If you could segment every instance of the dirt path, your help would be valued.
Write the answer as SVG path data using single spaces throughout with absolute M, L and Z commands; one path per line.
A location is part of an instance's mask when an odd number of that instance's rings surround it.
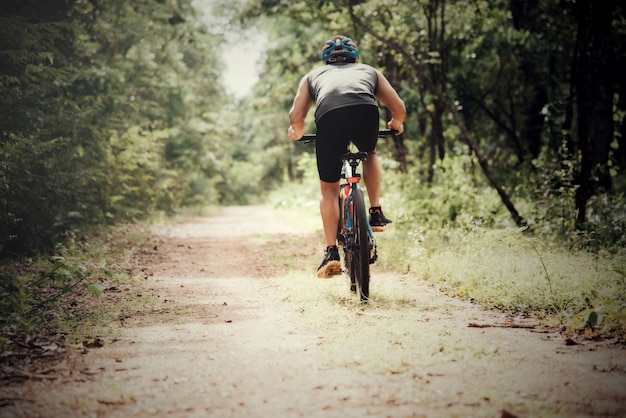
M 254 207 L 231 207 L 212 217 L 191 219 L 159 230 L 160 244 L 141 262 L 148 279 L 128 291 L 154 296 L 164 308 L 147 315 L 128 315 L 121 319 L 121 334 L 113 343 L 74 355 L 58 369 L 56 379 L 31 380 L 24 384 L 3 389 L 12 402 L 0 408 L 0 417 L 117 417 L 140 416 L 197 417 L 297 417 L 582 416 L 626 417 L 626 351 L 601 342 L 568 346 L 555 330 L 514 328 L 501 315 L 483 311 L 468 303 L 447 297 L 414 278 L 382 275 L 392 292 L 380 297 L 387 302 L 362 311 L 337 302 L 350 295 L 343 283 L 320 282 L 312 273 L 292 281 L 308 287 L 312 298 L 321 293 L 320 299 L 302 307 L 275 278 L 284 274 L 289 263 L 302 263 L 302 270 L 314 268 L 308 260 L 319 253 L 318 237 L 310 234 L 294 240 L 297 231 L 269 209 Z M 374 336 L 365 343 L 350 336 L 360 325 L 346 328 L 345 323 L 366 323 Z M 311 324 L 306 315 L 316 309 L 328 313 L 327 331 Z M 371 355 L 378 356 L 380 368 L 370 368 Z M 380 277 L 373 285 L 382 285 Z

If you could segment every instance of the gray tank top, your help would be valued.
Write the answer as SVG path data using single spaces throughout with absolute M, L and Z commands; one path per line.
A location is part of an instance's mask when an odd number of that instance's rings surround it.
M 316 104 L 315 120 L 319 121 L 321 117 L 330 111 L 338 108 L 356 105 L 370 105 L 377 106 L 375 95 L 378 79 L 377 71 L 369 65 L 356 63 L 342 63 L 340 64 L 330 64 L 310 72 L 307 77 L 309 92 Z

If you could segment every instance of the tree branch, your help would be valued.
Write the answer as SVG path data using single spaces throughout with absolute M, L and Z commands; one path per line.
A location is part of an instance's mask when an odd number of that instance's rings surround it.
M 433 95 L 437 96 L 451 113 L 463 137 L 474 153 L 483 171 L 490 183 L 497 191 L 503 203 L 510 213 L 518 226 L 527 226 L 525 219 L 521 216 L 513 204 L 508 195 L 495 176 L 487 160 L 478 147 L 476 142 L 472 135 L 467 128 L 456 106 L 454 106 L 443 92 L 427 78 L 419 62 L 407 50 L 394 40 L 386 38 L 369 27 L 355 14 L 353 6 L 353 0 L 349 1 L 349 11 L 352 21 L 373 37 L 384 44 L 388 45 L 402 55 L 411 68 Z

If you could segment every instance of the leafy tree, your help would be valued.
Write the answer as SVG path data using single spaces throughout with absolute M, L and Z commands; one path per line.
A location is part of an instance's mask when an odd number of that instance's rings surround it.
M 611 0 L 604 9 L 587 1 L 475 1 L 303 0 L 291 3 L 278 0 L 217 1 L 214 8 L 230 23 L 214 28 L 204 27 L 190 0 L 80 1 L 53 0 L 41 6 L 37 1 L 11 0 L 0 5 L 1 62 L 0 71 L 0 101 L 4 116 L 0 123 L 0 251 L 23 251 L 51 246 L 72 228 L 142 216 L 156 210 L 173 211 L 181 205 L 212 203 L 247 203 L 288 176 L 298 176 L 298 155 L 306 150 L 285 140 L 286 116 L 300 76 L 320 64 L 319 47 L 332 33 L 350 34 L 360 45 L 364 61 L 380 68 L 398 89 L 408 108 L 406 135 L 379 146 L 397 159 L 400 172 L 423 175 L 433 193 L 450 179 L 441 172 L 471 152 L 470 171 L 477 162 L 486 176 L 471 176 L 476 185 L 491 184 L 516 224 L 555 224 L 562 235 L 568 235 L 574 227 L 599 232 L 603 224 L 621 225 L 618 214 L 605 208 L 619 203 L 625 160 L 623 83 L 625 22 L 622 6 Z M 239 26 L 256 25 L 269 33 L 270 41 L 254 96 L 237 101 L 227 95 L 219 82 L 222 67 L 218 53 L 225 31 Z M 618 234 L 605 234 L 619 241 Z
M 221 197 L 215 186 L 220 170 L 214 162 L 222 160 L 220 153 L 229 153 L 213 135 L 220 118 L 223 90 L 218 82 L 219 64 L 212 53 L 219 40 L 210 35 L 198 21 L 196 11 L 188 0 L 169 2 L 143 0 L 130 4 L 124 1 L 50 2 L 45 8 L 35 2 L 14 0 L 3 4 L 1 11 L 2 65 L 0 69 L 0 100 L 5 116 L 0 123 L 0 185 L 3 192 L 0 201 L 0 251 L 23 252 L 52 247 L 69 230 L 99 223 L 139 217 L 156 210 L 173 210 L 183 204 L 208 201 L 219 202 Z
M 0 249 L 23 250 L 49 246 L 59 238 L 68 222 L 79 221 L 83 216 L 98 217 L 92 209 L 102 201 L 95 192 L 101 174 L 93 171 L 91 164 L 99 165 L 103 150 L 99 145 L 84 137 L 84 122 L 93 107 L 89 98 L 73 96 L 67 89 L 82 74 L 73 61 L 78 49 L 74 40 L 79 30 L 66 15 L 71 8 L 63 2 L 54 2 L 48 7 L 40 8 L 28 1 L 4 5 L 0 26 L 2 33 L 2 68 L 0 72 L 0 101 L 4 116 L 0 124 L 0 185 L 2 192 L 0 222 L 2 234 Z M 85 192 L 80 198 L 72 192 L 81 187 Z
M 340 1 L 301 1 L 293 4 L 277 1 L 249 1 L 239 15 L 257 22 L 270 18 L 277 47 L 268 53 L 269 60 L 261 82 L 282 92 L 281 82 L 295 89 L 296 79 L 314 66 L 316 49 L 330 33 L 347 33 L 357 40 L 363 52 L 363 60 L 382 69 L 401 92 L 409 110 L 406 135 L 391 145 L 402 171 L 409 172 L 408 164 L 422 164 L 428 168 L 427 177 L 433 185 L 437 180 L 438 160 L 472 151 L 490 183 L 497 191 L 516 223 L 522 226 L 527 221 L 511 202 L 520 200 L 533 224 L 555 222 L 569 227 L 560 231 L 565 236 L 572 232 L 574 213 L 578 214 L 578 228 L 596 228 L 584 222 L 585 202 L 600 202 L 592 196 L 608 191 L 623 169 L 623 99 L 619 96 L 624 62 L 623 36 L 623 9 L 613 1 L 604 9 L 589 2 L 523 1 L 454 1 L 422 0 L 414 2 L 365 1 L 344 0 Z M 274 105 L 275 112 L 285 112 L 290 103 L 285 98 L 271 96 L 274 90 L 262 92 Z M 601 209 L 594 208 L 594 223 Z M 540 204 L 548 198 L 553 204 Z
M 617 66 L 613 58 L 615 52 L 613 44 L 612 23 L 617 6 L 616 1 L 608 1 L 600 5 L 587 0 L 575 2 L 574 7 L 577 23 L 577 37 L 573 75 L 573 82 L 577 99 L 577 125 L 579 145 L 581 156 L 577 195 L 576 196 L 577 220 L 580 225 L 586 221 L 587 203 L 590 197 L 600 192 L 610 191 L 612 183 L 608 165 L 610 148 L 614 133 L 613 115 L 614 105 L 614 93 L 617 82 L 623 73 L 614 72 Z

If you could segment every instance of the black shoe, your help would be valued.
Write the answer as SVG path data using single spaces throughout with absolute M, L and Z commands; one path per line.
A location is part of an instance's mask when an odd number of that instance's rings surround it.
M 329 278 L 333 276 L 341 274 L 341 266 L 339 253 L 337 246 L 327 248 L 322 262 L 317 271 L 317 278 Z
M 373 207 L 369 209 L 370 219 L 370 225 L 374 231 L 382 231 L 386 225 L 387 225 L 393 222 L 390 219 L 386 218 L 382 211 L 381 207 Z

